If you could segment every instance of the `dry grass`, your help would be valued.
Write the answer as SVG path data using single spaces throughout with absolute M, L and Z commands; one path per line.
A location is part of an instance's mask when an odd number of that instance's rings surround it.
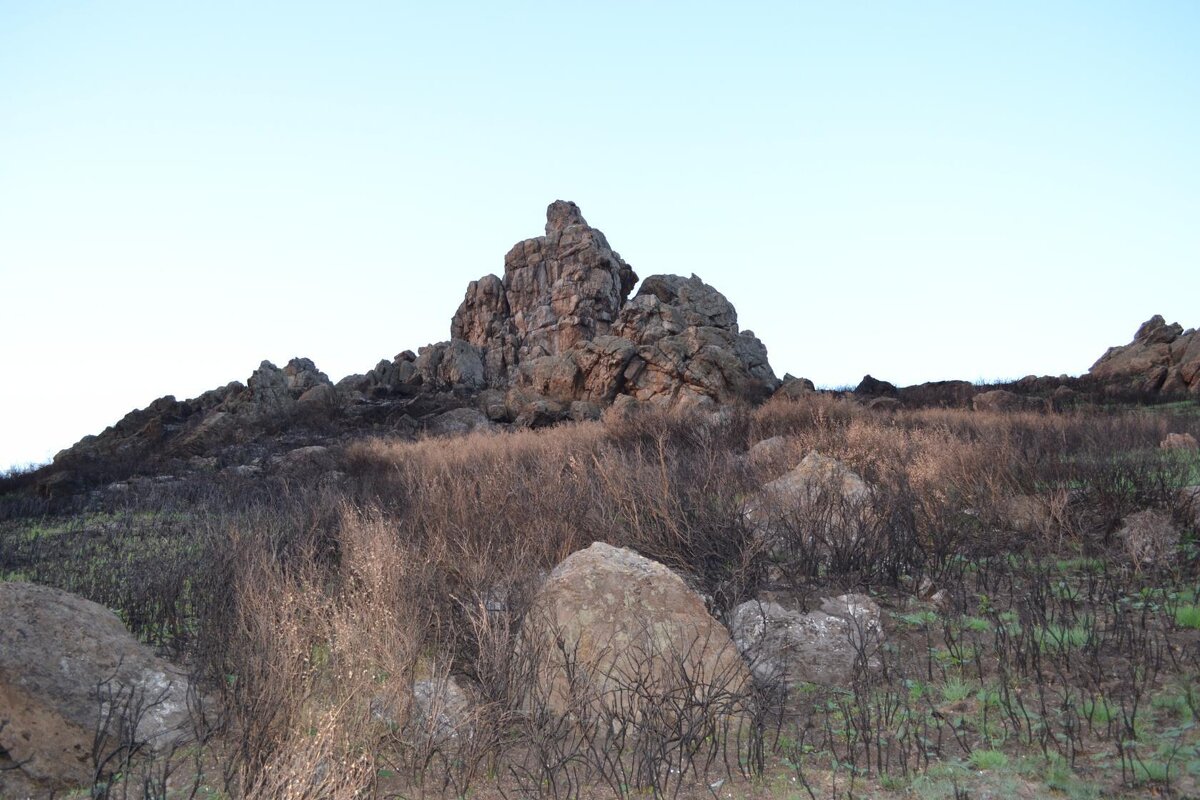
M 1011 414 L 940 410 L 876 413 L 845 401 L 819 396 L 708 415 L 651 411 L 543 430 L 408 442 L 372 439 L 345 447 L 339 484 L 191 486 L 179 497 L 129 502 L 133 513 L 177 516 L 181 548 L 130 562 L 126 535 L 91 541 L 84 564 L 77 543 L 5 527 L 0 570 L 59 584 L 138 615 L 135 627 L 143 634 L 163 630 L 216 698 L 212 725 L 223 790 L 234 797 L 345 798 L 433 792 L 460 795 L 481 784 L 524 795 L 574 797 L 594 791 L 672 795 L 702 789 L 714 770 L 729 777 L 759 774 L 785 725 L 782 709 L 757 709 L 757 733 L 695 750 L 685 768 L 666 771 L 638 742 L 612 739 L 612 724 L 582 725 L 529 700 L 537 657 L 521 650 L 521 629 L 540 578 L 567 555 L 597 540 L 633 549 L 677 570 L 719 617 L 768 588 L 798 595 L 865 589 L 889 597 L 919 596 L 928 582 L 951 587 L 954 607 L 967 614 L 984 576 L 1009 587 L 1045 584 L 1026 575 L 993 577 L 1005 554 L 1064 554 L 1112 559 L 1114 574 L 1154 574 L 1178 586 L 1196 575 L 1194 547 L 1164 566 L 1128 565 L 1114 536 L 1126 514 L 1152 507 L 1177 520 L 1185 546 L 1195 541 L 1194 519 L 1176 491 L 1195 475 L 1188 455 L 1157 449 L 1167 431 L 1200 432 L 1196 417 L 1142 414 Z M 836 496 L 807 508 L 777 509 L 787 545 L 773 548 L 745 512 L 764 483 L 788 471 L 813 450 L 843 460 L 871 486 L 869 507 L 856 516 L 838 513 Z M 451 675 L 471 701 L 448 732 L 436 710 L 417 707 L 418 685 L 446 687 Z M 841 549 L 811 544 L 819 516 L 853 529 Z M 673 738 L 686 714 L 664 715 L 658 744 L 677 759 Z M 785 438 L 766 458 L 747 460 L 748 447 L 773 435 Z M 1012 499 L 1033 495 L 1034 523 L 1016 520 Z M 153 598 L 134 593 L 138 586 L 156 586 Z M 748 695 L 729 701 L 743 706 L 762 700 Z

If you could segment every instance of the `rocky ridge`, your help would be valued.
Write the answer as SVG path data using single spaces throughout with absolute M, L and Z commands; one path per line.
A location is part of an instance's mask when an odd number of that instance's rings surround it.
M 366 372 L 334 383 L 307 358 L 295 358 L 282 368 L 264 360 L 244 384 L 237 381 L 182 402 L 169 395 L 131 413 L 97 436 L 90 436 L 54 457 L 51 474 L 87 476 L 102 467 L 105 479 L 171 459 L 209 459 L 233 447 L 246 448 L 269 437 L 285 447 L 314 446 L 339 436 L 364 433 L 449 434 L 492 426 L 532 427 L 568 419 L 595 418 L 613 403 L 713 407 L 725 403 L 766 399 L 779 387 L 764 346 L 751 332 L 740 330 L 735 309 L 721 293 L 695 276 L 653 275 L 630 297 L 639 277 L 572 202 L 556 201 L 548 207 L 544 235 L 518 242 L 505 256 L 503 277 L 491 274 L 471 283 L 451 322 L 451 339 L 402 353 Z

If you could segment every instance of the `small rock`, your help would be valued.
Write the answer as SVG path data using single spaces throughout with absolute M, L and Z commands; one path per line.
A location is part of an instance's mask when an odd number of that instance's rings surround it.
M 464 407 L 444 412 L 427 421 L 426 426 L 426 432 L 431 435 L 444 437 L 461 436 L 477 431 L 490 429 L 492 425 L 487 415 L 475 408 Z
M 1134 564 L 1155 566 L 1164 565 L 1173 560 L 1177 552 L 1180 537 L 1170 518 L 1166 515 L 1154 510 L 1147 510 L 1128 515 L 1122 522 L 1122 528 L 1117 534 L 1117 538 L 1123 545 L 1129 557 Z
M 1188 433 L 1168 433 L 1160 444 L 1160 448 L 1164 450 L 1195 450 L 1200 449 L 1200 444 L 1192 434 Z

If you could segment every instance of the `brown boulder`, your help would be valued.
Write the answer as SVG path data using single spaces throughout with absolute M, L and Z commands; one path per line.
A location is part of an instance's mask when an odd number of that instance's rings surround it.
M 815 394 L 816 388 L 813 382 L 806 378 L 798 378 L 787 373 L 772 397 L 779 397 L 791 400 L 797 400 Z
M 826 456 L 814 450 L 809 452 L 793 470 L 761 486 L 761 490 L 745 502 L 744 515 L 750 526 L 776 555 L 784 555 L 789 535 L 801 536 L 806 545 L 817 544 L 819 548 L 842 547 L 856 543 L 866 524 L 874 519 L 872 488 L 859 475 L 837 459 Z

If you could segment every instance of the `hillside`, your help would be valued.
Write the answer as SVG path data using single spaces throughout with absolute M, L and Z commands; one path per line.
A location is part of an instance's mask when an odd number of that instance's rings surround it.
M 471 283 L 451 323 L 451 337 L 335 383 L 301 357 L 186 401 L 162 397 L 35 471 L 5 477 L 0 491 L 0 797 L 192 798 L 605 797 L 1195 797 L 1200 788 L 1200 429 L 1197 334 L 1155 317 L 1080 377 L 1034 377 L 996 386 L 951 381 L 903 387 L 867 375 L 853 391 L 818 391 L 805 379 L 775 376 L 765 350 L 722 294 L 693 275 L 638 277 L 572 203 L 551 203 L 544 235 L 514 245 L 503 272 Z

